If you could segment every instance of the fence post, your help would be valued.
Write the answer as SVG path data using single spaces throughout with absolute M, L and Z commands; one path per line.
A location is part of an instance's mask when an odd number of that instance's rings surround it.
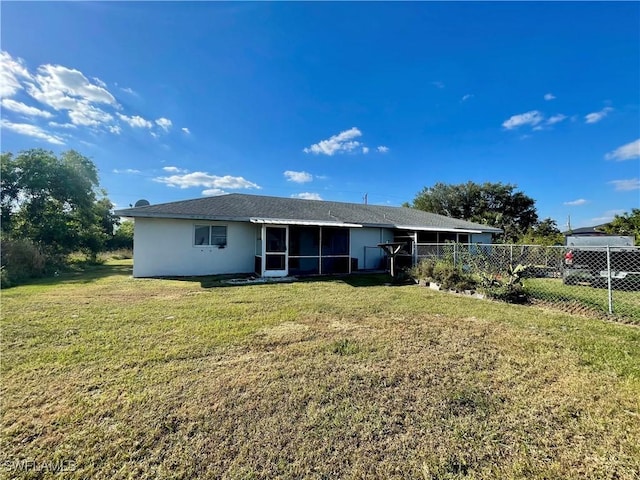
M 510 269 L 513 269 L 513 244 L 511 244 L 510 247 L 510 260 L 509 265 Z
M 611 252 L 610 247 L 608 244 L 606 248 L 607 258 L 607 280 L 608 286 L 607 284 L 608 294 L 608 310 L 609 314 L 613 314 L 613 304 L 612 289 L 611 266 Z
M 457 265 L 457 243 L 454 243 L 453 246 L 453 262 L 455 268 Z

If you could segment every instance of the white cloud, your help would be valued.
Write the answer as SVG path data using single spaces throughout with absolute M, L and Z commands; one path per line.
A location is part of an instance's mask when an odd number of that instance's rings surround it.
M 20 134 L 44 140 L 52 144 L 60 145 L 64 145 L 64 141 L 58 136 L 50 134 L 38 126 L 21 123 L 14 123 L 1 119 L 0 124 L 2 127 Z
M 202 191 L 202 195 L 207 196 L 217 196 L 222 195 L 227 193 L 227 192 L 221 189 L 215 188 L 211 189 L 207 189 Z
M 172 125 L 172 121 L 166 118 L 162 117 L 154 121 L 159 126 L 166 132 L 168 132 Z
M 474 95 L 472 94 L 466 94 L 461 98 L 461 102 L 464 102 L 474 97 Z
M 136 115 L 130 117 L 121 113 L 117 113 L 117 115 L 120 119 L 128 124 L 134 128 L 152 128 L 153 124 L 148 120 Z
M 576 200 L 564 202 L 564 205 L 571 206 L 580 206 L 585 204 L 589 202 L 588 201 L 584 199 L 578 199 Z
M 163 170 L 167 172 L 174 173 L 185 173 L 189 171 L 184 169 L 183 169 L 173 166 L 165 166 L 167 167 L 163 167 Z
M 349 152 L 361 146 L 361 143 L 352 139 L 362 136 L 362 132 L 357 128 L 353 127 L 350 129 L 344 131 L 325 140 L 323 140 L 303 150 L 305 153 L 322 154 L 330 156 L 334 155 L 336 153 Z
M 88 102 L 75 98 L 69 96 L 58 90 L 49 90 L 38 86 L 32 83 L 28 83 L 26 86 L 27 92 L 29 95 L 41 103 L 57 110 L 71 110 L 77 108 L 79 103 L 90 104 Z
M 13 96 L 17 91 L 23 89 L 20 79 L 31 79 L 31 76 L 24 65 L 24 61 L 20 58 L 14 59 L 8 52 L 0 51 L 0 97 L 4 98 Z
M 640 178 L 634 178 L 632 179 L 618 180 L 614 180 L 607 183 L 614 185 L 614 191 L 625 191 L 640 190 Z
M 512 116 L 502 124 L 503 127 L 509 130 L 525 125 L 535 126 L 542 122 L 544 118 L 540 112 L 536 110 Z
M 33 117 L 37 116 L 45 118 L 50 118 L 54 115 L 47 111 L 42 110 L 8 98 L 2 98 L 1 104 L 3 108 L 7 109 L 12 111 L 29 117 Z
M 138 115 L 131 116 L 124 114 L 123 108 L 109 90 L 106 83 L 99 78 L 87 76 L 79 70 L 60 65 L 46 64 L 39 66 L 32 75 L 22 59 L 13 57 L 5 51 L 0 51 L 0 94 L 4 108 L 26 116 L 53 119 L 57 113 L 46 111 L 50 108 L 58 112 L 67 112 L 70 123 L 58 120 L 49 124 L 56 128 L 68 128 L 72 125 L 103 129 L 117 135 L 121 133 L 121 126 L 113 119 L 117 115 L 119 120 L 135 128 L 151 129 L 155 126 L 166 132 L 172 128 L 172 122 L 167 118 L 161 117 L 152 122 Z M 8 99 L 13 95 L 22 89 L 47 109 Z M 30 131 L 33 136 L 37 134 L 40 138 L 51 137 L 48 141 L 56 142 L 60 137 L 51 136 L 35 125 Z M 130 88 L 120 88 L 116 82 L 114 87 L 133 95 L 138 94 Z M 18 127 L 23 132 L 28 131 L 23 127 Z M 189 133 L 188 129 L 183 129 L 184 133 Z
M 322 200 L 321 196 L 317 193 L 303 192 L 302 193 L 291 195 L 291 198 L 305 199 L 308 200 Z
M 305 183 L 313 181 L 313 175 L 307 172 L 301 171 L 300 172 L 294 171 L 284 171 L 284 175 L 288 181 L 299 183 Z
M 181 131 L 188 135 L 191 134 L 190 130 L 186 127 L 184 127 L 180 130 L 183 130 Z
M 205 187 L 211 189 L 261 189 L 258 185 L 241 177 L 228 176 L 219 176 L 211 175 L 205 172 L 194 172 L 181 175 L 174 175 L 167 177 L 158 177 L 153 180 L 173 187 L 177 187 L 183 189 L 194 187 Z
M 363 154 L 367 154 L 369 151 L 369 147 L 363 146 L 362 148 L 362 152 Z
M 39 67 L 36 80 L 43 92 L 50 93 L 64 94 L 90 102 L 95 103 L 101 103 L 116 106 L 117 103 L 113 95 L 102 85 L 91 83 L 80 71 L 59 65 L 53 65 L 47 64 Z
M 106 89 L 107 88 L 107 84 L 103 81 L 97 77 L 93 77 L 94 82 L 99 86 Z
M 378 146 L 377 149 L 378 152 L 383 153 L 387 153 L 389 150 L 390 149 L 386 146 Z
M 549 125 L 553 125 L 557 123 L 561 122 L 568 118 L 568 117 L 562 114 L 557 114 L 547 119 L 546 124 Z
M 77 127 L 76 125 L 69 123 L 60 123 L 52 121 L 47 124 L 50 126 L 56 128 L 72 129 L 76 129 Z
M 136 169 L 129 169 L 131 168 L 123 170 L 114 169 L 113 172 L 113 173 L 120 174 L 137 174 L 141 173 L 141 171 Z
M 548 93 L 544 95 L 544 100 L 549 101 L 556 99 L 556 98 L 552 93 Z
M 69 116 L 73 124 L 85 126 L 98 126 L 102 124 L 110 122 L 113 120 L 113 116 L 105 111 L 86 102 L 78 102 L 76 107 L 68 112 Z
M 72 123 L 78 125 L 96 127 L 113 120 L 113 116 L 94 104 L 104 104 L 115 108 L 119 108 L 115 98 L 102 84 L 91 83 L 79 70 L 71 69 L 57 65 L 43 65 L 38 68 L 38 72 L 31 81 L 26 84 L 27 92 L 35 99 L 41 103 L 57 110 L 67 110 Z
M 594 112 L 590 113 L 585 116 L 585 122 L 589 124 L 597 123 L 598 122 L 604 118 L 612 111 L 613 111 L 613 108 L 609 107 L 605 107 L 605 108 L 598 112 Z
M 605 159 L 608 160 L 624 161 L 640 157 L 640 137 L 639 139 L 624 145 L 611 152 L 610 152 L 605 155 Z
M 446 86 L 445 85 L 442 81 L 434 81 L 430 83 L 437 88 L 442 89 Z

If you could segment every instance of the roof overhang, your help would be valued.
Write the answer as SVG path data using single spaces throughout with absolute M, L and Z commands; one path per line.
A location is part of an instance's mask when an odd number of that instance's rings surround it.
M 167 219 L 188 220 L 211 221 L 241 222 L 245 222 L 249 220 L 248 218 L 244 218 L 224 216 L 200 215 L 166 213 L 146 212 L 130 212 L 126 210 L 115 210 L 114 215 L 126 218 L 148 218 Z
M 487 232 L 496 231 L 494 230 L 481 230 L 458 228 L 433 227 L 407 226 L 398 225 L 395 228 L 403 230 L 416 231 L 428 231 L 443 232 L 462 233 L 479 234 Z
M 256 217 L 248 219 L 251 223 L 262 224 L 287 225 L 317 226 L 347 227 L 354 228 L 360 228 L 364 225 L 337 221 L 327 221 L 305 220 L 286 219 L 264 218 L 254 218 Z

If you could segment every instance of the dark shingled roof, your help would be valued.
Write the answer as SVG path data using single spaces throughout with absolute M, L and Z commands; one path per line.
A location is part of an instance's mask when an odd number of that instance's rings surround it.
M 342 223 L 366 226 L 415 229 L 468 230 L 496 233 L 500 233 L 501 229 L 404 207 L 395 207 L 275 197 L 241 194 L 224 195 L 117 210 L 115 214 L 124 217 L 165 218 L 234 221 L 256 221 L 275 220 L 275 223 L 300 222 L 325 225 L 333 223 Z
M 604 227 L 608 224 L 601 224 L 596 226 L 584 227 L 578 228 L 563 232 L 563 235 L 567 236 L 574 235 L 601 235 L 603 236 L 608 234 L 604 231 Z

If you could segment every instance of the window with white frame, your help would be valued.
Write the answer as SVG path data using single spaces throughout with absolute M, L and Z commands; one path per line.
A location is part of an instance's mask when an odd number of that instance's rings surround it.
M 227 246 L 227 226 L 207 225 L 195 225 L 194 230 L 194 246 L 216 246 L 220 248 Z

